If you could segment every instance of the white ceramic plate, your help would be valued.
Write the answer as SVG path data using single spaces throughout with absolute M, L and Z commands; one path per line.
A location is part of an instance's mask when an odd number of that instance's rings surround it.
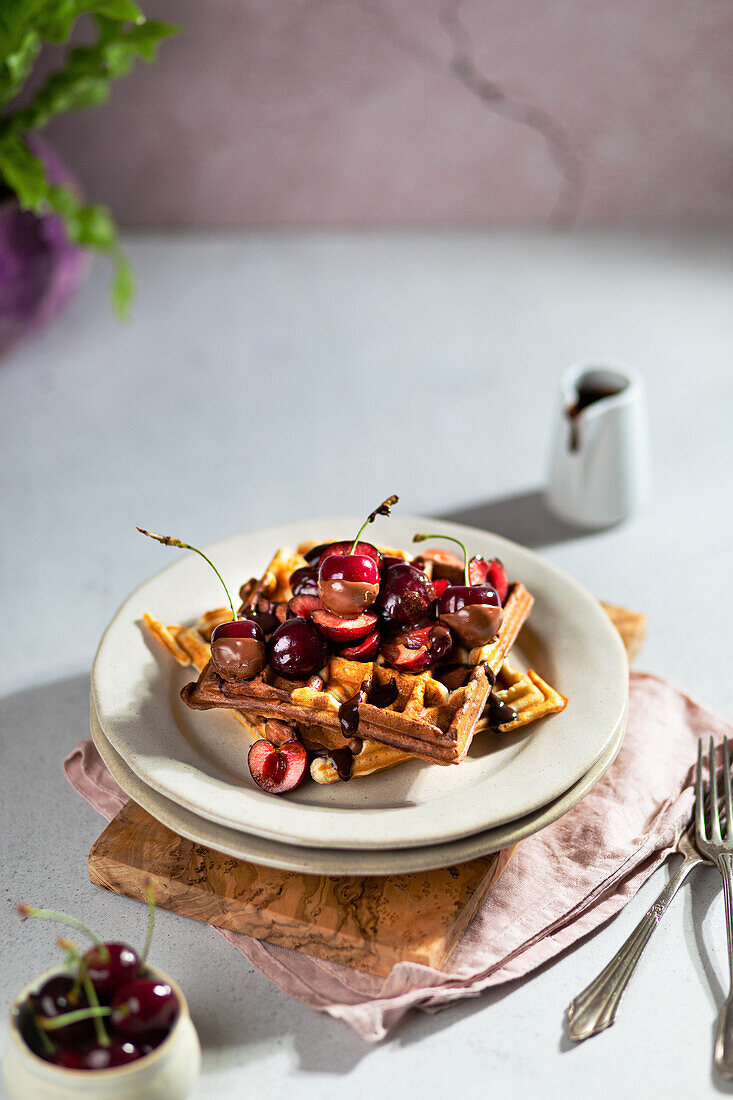
M 558 798 L 589 771 L 624 724 L 628 691 L 627 658 L 618 634 L 594 597 L 572 579 L 530 551 L 497 536 L 446 522 L 399 516 L 376 521 L 369 538 L 382 544 L 409 547 L 415 530 L 438 530 L 465 539 L 470 553 L 502 557 L 511 579 L 521 579 L 535 596 L 530 629 L 511 653 L 514 661 L 527 660 L 571 701 L 564 712 L 509 735 L 483 735 L 475 740 L 467 759 L 457 767 L 411 762 L 363 780 L 323 786 L 307 782 L 283 799 L 270 796 L 254 785 L 247 768 L 248 739 L 225 711 L 190 711 L 179 698 L 180 687 L 192 678 L 147 637 L 139 621 L 146 610 L 164 622 L 185 622 L 222 603 L 223 592 L 213 572 L 195 555 L 151 546 L 151 555 L 177 554 L 170 566 L 137 589 L 119 610 L 102 639 L 93 667 L 93 693 L 103 733 L 133 772 L 154 790 L 201 817 L 251 834 L 310 847 L 345 848 L 403 848 L 444 843 L 519 819 Z M 276 547 L 345 536 L 359 527 L 358 517 L 303 521 L 229 538 L 207 549 L 234 590 L 248 577 L 262 572 Z
M 411 873 L 449 866 L 483 856 L 515 844 L 550 824 L 575 806 L 596 784 L 612 764 L 621 745 L 625 731 L 622 725 L 600 758 L 583 778 L 558 799 L 520 820 L 455 841 L 443 844 L 409 849 L 351 850 L 303 847 L 272 841 L 217 824 L 184 809 L 150 788 L 137 777 L 110 745 L 101 729 L 92 701 L 90 716 L 90 728 L 95 745 L 113 777 L 127 794 L 161 823 L 179 835 L 233 857 L 282 870 L 313 874 L 338 875 L 378 875 Z

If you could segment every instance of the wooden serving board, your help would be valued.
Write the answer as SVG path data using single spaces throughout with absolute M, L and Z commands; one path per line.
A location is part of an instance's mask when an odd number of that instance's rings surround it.
M 514 848 L 448 868 L 412 874 L 362 877 L 311 876 L 277 870 L 234 859 L 176 835 L 131 800 L 112 820 L 91 849 L 88 860 L 90 881 L 125 896 L 144 901 L 147 888 L 152 885 L 157 905 L 207 923 L 379 975 L 387 975 L 395 964 L 403 960 L 441 969 L 512 856 Z M 630 657 L 637 650 L 646 625 L 642 615 L 604 605 L 621 633 Z

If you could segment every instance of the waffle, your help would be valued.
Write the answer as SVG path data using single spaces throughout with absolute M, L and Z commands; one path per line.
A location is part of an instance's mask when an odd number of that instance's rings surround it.
M 493 694 L 499 702 L 512 707 L 517 714 L 514 720 L 496 727 L 499 733 L 507 733 L 544 717 L 563 710 L 569 701 L 557 692 L 532 670 L 522 674 L 505 660 L 498 675 Z M 370 740 L 364 740 L 361 750 L 353 755 L 352 778 L 373 774 L 411 759 L 411 755 Z M 341 778 L 332 760 L 327 757 L 320 757 L 311 762 L 310 774 L 317 783 L 326 784 L 336 782 Z M 488 716 L 484 714 L 477 723 L 474 736 L 490 728 Z

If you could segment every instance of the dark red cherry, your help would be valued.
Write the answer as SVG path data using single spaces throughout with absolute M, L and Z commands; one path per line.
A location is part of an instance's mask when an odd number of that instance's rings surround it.
M 178 999 L 166 982 L 153 979 L 136 979 L 116 989 L 112 1002 L 112 1010 L 109 1020 L 114 1032 L 124 1039 L 134 1040 L 146 1036 L 149 1032 L 169 1029 L 178 1014 L 179 1008 Z
M 89 1003 L 83 990 L 73 977 L 61 974 L 48 979 L 34 997 L 34 1010 L 37 1014 L 51 1019 L 75 1010 L 88 1007 Z M 65 1025 L 53 1031 L 53 1040 L 65 1046 L 80 1044 L 94 1040 L 94 1022 L 90 1019 Z
M 356 553 L 344 555 L 329 554 L 322 558 L 318 576 L 318 593 L 325 609 L 342 618 L 354 618 L 360 615 L 374 603 L 379 593 L 379 574 L 378 565 L 372 557 Z
M 447 656 L 454 644 L 449 629 L 441 623 L 429 622 L 418 626 L 405 629 L 385 641 L 382 647 L 382 654 L 386 663 L 392 667 L 404 672 L 417 673 L 425 671 Z
M 51 1059 L 54 1064 L 67 1069 L 78 1070 L 83 1068 L 83 1053 L 81 1049 L 72 1046 L 68 1046 L 57 1050 Z
M 117 987 L 131 980 L 137 975 L 140 964 L 137 953 L 125 943 L 111 942 L 103 945 L 95 945 L 83 955 L 83 961 L 88 975 L 98 994 L 105 998 L 110 997 Z
M 273 794 L 282 794 L 294 789 L 301 783 L 308 766 L 307 751 L 302 743 L 295 739 L 278 746 L 265 739 L 259 739 L 252 744 L 248 756 L 248 765 L 253 779 L 263 790 Z
M 297 569 L 291 574 L 289 582 L 293 596 L 318 596 L 318 569 L 314 566 L 308 566 Z
M 270 639 L 267 650 L 269 666 L 278 674 L 290 680 L 306 679 L 321 669 L 328 659 L 328 647 L 323 637 L 310 620 L 297 617 L 288 620 L 279 626 Z
M 81 1066 L 68 1068 L 80 1068 L 90 1070 L 102 1070 L 128 1064 L 141 1058 L 142 1053 L 135 1044 L 129 1041 L 111 1043 L 110 1047 L 95 1046 L 88 1049 L 81 1054 Z
M 426 616 L 429 607 L 436 595 L 432 583 L 423 571 L 408 563 L 400 563 L 390 567 L 384 575 L 378 603 L 385 618 L 395 624 L 413 624 Z
M 147 1055 L 157 1048 L 167 1038 L 169 1033 L 166 1031 L 155 1031 L 146 1034 L 145 1038 L 140 1040 L 135 1044 L 142 1055 Z
M 501 626 L 503 615 L 500 599 L 495 589 L 489 584 L 464 586 L 448 586 L 437 599 L 437 608 L 439 619 L 451 629 L 465 646 L 471 648 L 485 644 L 495 636 Z
M 266 662 L 265 637 L 263 630 L 253 619 L 242 618 L 219 624 L 214 630 L 211 639 L 211 662 L 215 670 L 224 680 L 248 680 L 259 674 Z

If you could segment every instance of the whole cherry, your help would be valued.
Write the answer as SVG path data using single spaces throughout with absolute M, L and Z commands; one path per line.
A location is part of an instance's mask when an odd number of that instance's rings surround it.
M 464 550 L 464 585 L 449 585 L 438 595 L 436 609 L 439 620 L 451 629 L 463 645 L 472 648 L 482 645 L 494 638 L 501 626 L 503 615 L 501 600 L 491 584 L 471 584 L 469 580 L 469 567 L 467 550 L 463 543 L 451 536 L 441 535 L 415 534 L 412 541 L 419 542 L 429 538 L 445 538 L 458 544 Z
M 136 952 L 126 944 L 119 942 L 108 942 L 101 944 L 96 944 L 84 953 L 81 959 L 87 974 L 98 994 L 104 998 L 110 997 L 118 986 L 126 983 L 136 976 L 140 967 L 140 961 Z
M 294 617 L 280 625 L 269 640 L 267 651 L 267 656 L 270 667 L 278 674 L 289 680 L 306 679 L 318 671 L 325 665 L 328 655 L 328 648 L 324 638 L 309 619 Z
M 379 594 L 379 552 L 373 548 L 367 553 L 358 553 L 359 540 L 365 528 L 380 515 L 390 515 L 391 507 L 399 500 L 395 494 L 384 501 L 369 515 L 357 534 L 348 553 L 340 552 L 340 543 L 321 556 L 318 571 L 318 594 L 325 609 L 342 618 L 357 618 L 373 604 Z M 370 551 L 375 550 L 376 557 Z
M 170 536 L 162 536 L 138 527 L 139 532 L 165 545 L 190 550 L 204 559 L 213 570 L 224 588 L 231 610 L 232 620 L 221 624 L 213 631 L 211 639 L 211 663 L 217 673 L 225 680 L 250 680 L 260 672 L 266 663 L 265 635 L 261 626 L 253 619 L 246 617 L 238 619 L 231 596 L 220 572 L 206 554 L 194 546 Z
M 168 983 L 156 979 L 138 978 L 118 988 L 113 996 L 109 1020 L 113 1031 L 124 1040 L 134 1040 L 144 1037 L 151 1032 L 169 1029 L 178 1014 L 179 1008 L 178 999 Z
M 409 563 L 402 562 L 391 566 L 384 573 L 379 600 L 379 604 L 383 617 L 390 623 L 402 625 L 414 624 L 426 616 L 429 608 L 435 598 L 435 592 L 431 581 L 422 570 Z

